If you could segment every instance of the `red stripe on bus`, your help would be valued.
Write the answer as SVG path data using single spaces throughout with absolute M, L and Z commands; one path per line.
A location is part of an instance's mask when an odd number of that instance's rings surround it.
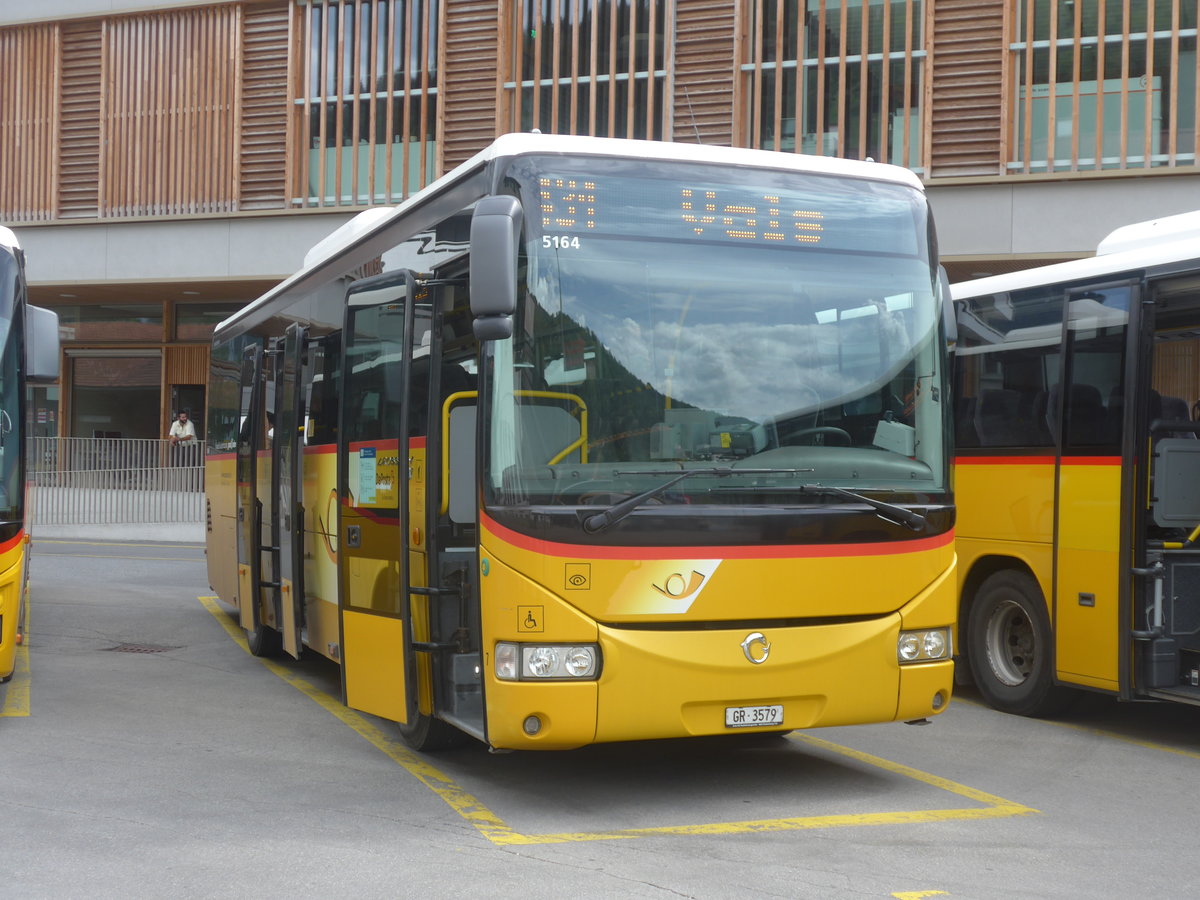
M 0 553 L 6 553 L 14 548 L 24 541 L 25 533 L 23 528 L 13 537 L 4 542 L 0 543 Z
M 618 547 L 589 544 L 569 544 L 553 542 L 527 536 L 502 526 L 485 514 L 481 514 L 481 523 L 501 539 L 518 548 L 544 555 L 576 559 L 580 558 L 637 560 L 690 558 L 697 559 L 756 559 L 850 557 L 910 554 L 943 547 L 954 541 L 953 531 L 932 537 L 883 543 L 855 544 L 752 546 L 718 545 L 714 546 L 642 547 Z
M 1054 465 L 1055 457 L 1015 456 L 964 456 L 955 458 L 955 464 L 960 466 L 975 465 L 1002 465 L 1006 466 L 1029 465 Z M 1060 462 L 1065 466 L 1121 466 L 1121 458 L 1114 456 L 1105 456 L 1089 457 L 1081 456 L 1079 457 L 1063 457 Z

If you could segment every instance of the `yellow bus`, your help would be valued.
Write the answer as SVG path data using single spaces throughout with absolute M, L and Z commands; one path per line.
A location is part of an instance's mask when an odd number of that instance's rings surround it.
M 953 682 L 954 554 L 944 309 L 932 222 L 921 184 L 910 172 L 889 166 L 719 147 L 526 134 L 505 136 L 398 207 L 366 211 L 310 251 L 301 270 L 216 328 L 213 342 L 207 468 L 209 573 L 214 591 L 237 611 L 254 653 L 313 651 L 339 662 L 345 703 L 396 722 L 412 747 L 428 750 L 468 735 L 495 749 L 567 749 L 598 742 L 755 732 L 926 718 L 946 708 Z
M 57 313 L 27 305 L 23 252 L 14 232 L 0 225 L 0 684 L 9 681 L 14 673 L 17 646 L 22 642 L 28 580 L 26 516 L 26 384 L 54 380 L 58 379 L 59 353 Z
M 1200 347 L 1200 212 L 1121 227 L 1100 243 L 1096 257 L 956 284 L 952 289 L 959 324 L 955 357 L 957 543 L 960 596 L 958 649 L 984 698 L 998 709 L 1029 715 L 1053 714 L 1084 688 L 1126 698 L 1152 698 L 1200 703 Z

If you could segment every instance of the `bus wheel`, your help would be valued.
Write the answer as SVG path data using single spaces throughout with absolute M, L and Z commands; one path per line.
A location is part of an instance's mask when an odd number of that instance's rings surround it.
M 253 629 L 245 629 L 247 643 L 250 653 L 257 657 L 271 657 L 276 656 L 282 651 L 282 633 L 266 625 L 260 624 Z
M 1044 601 L 1036 581 L 1027 573 L 1008 570 L 990 575 L 980 587 L 970 611 L 967 629 L 968 657 L 976 685 L 986 701 L 998 710 L 1026 716 L 1046 716 L 1061 711 L 1070 699 L 1070 691 L 1054 684 L 1052 666 L 1052 638 Z
M 398 724 L 399 733 L 407 746 L 418 751 L 432 751 L 448 749 L 462 745 L 467 737 L 465 733 L 442 721 L 419 713 L 413 722 L 408 724 Z

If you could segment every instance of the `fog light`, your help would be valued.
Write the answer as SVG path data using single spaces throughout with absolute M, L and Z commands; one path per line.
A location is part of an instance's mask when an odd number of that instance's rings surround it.
M 936 711 L 941 709 L 945 702 L 945 694 L 939 691 L 934 696 L 932 702 L 932 709 Z
M 523 730 L 527 735 L 534 736 L 540 732 L 542 724 L 539 717 L 532 715 L 526 718 L 523 723 Z

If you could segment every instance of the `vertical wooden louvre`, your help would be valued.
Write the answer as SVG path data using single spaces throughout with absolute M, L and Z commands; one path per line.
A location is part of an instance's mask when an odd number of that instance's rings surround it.
M 59 180 L 57 186 L 58 216 L 62 218 L 97 217 L 99 208 L 100 132 L 102 46 L 101 26 L 99 22 L 65 24 L 62 31 L 61 80 L 59 105 L 60 129 Z
M 501 116 L 504 130 L 527 131 L 536 128 L 546 133 L 579 134 L 644 139 L 664 139 L 671 113 L 667 99 L 668 70 L 673 51 L 671 40 L 676 2 L 665 0 L 506 0 L 504 12 L 505 65 Z
M 167 14 L 125 17 L 105 22 L 104 94 L 106 103 L 100 123 L 104 153 L 101 177 L 101 214 L 109 216 L 165 215 L 224 212 L 236 209 L 236 110 L 241 6 L 178 10 Z
M 57 84 L 59 31 L 56 25 L 38 25 L 0 31 L 0 161 L 0 219 L 11 221 L 33 221 L 51 219 L 55 210 L 53 186 L 57 180 Z
M 1197 19 L 1200 6 L 1192 0 L 1148 0 L 1144 2 L 1063 4 L 1049 0 L 1021 0 L 1011 5 L 1010 46 L 1014 91 L 1010 106 L 1012 138 L 1008 147 L 1007 171 L 1017 173 L 1071 172 L 1105 170 L 1131 170 L 1195 166 L 1200 152 L 1200 93 L 1197 89 Z
M 362 205 L 397 202 L 436 178 L 436 142 L 440 112 L 438 54 L 441 17 L 439 0 L 311 0 L 300 9 L 294 29 L 293 85 L 296 158 L 291 162 L 293 204 L 304 206 Z
M 242 23 L 242 63 L 239 173 L 241 209 L 279 208 L 286 205 L 286 190 L 289 161 L 287 135 L 289 111 L 288 98 L 289 46 L 289 4 L 285 2 L 245 6 Z
M 924 110 L 926 6 L 921 0 L 785 0 L 743 0 L 739 25 L 741 85 L 737 124 L 746 144 L 757 148 L 896 163 L 915 169 L 923 169 L 922 126 Z
M 735 40 L 737 5 L 733 0 L 692 0 L 677 5 L 674 48 L 675 52 L 672 92 L 673 106 L 673 139 L 682 142 L 730 146 L 734 137 L 734 115 L 731 101 L 735 96 L 735 61 L 737 57 Z
M 930 173 L 932 177 L 1003 174 L 1004 120 L 1001 98 L 1004 92 L 1004 0 L 938 0 L 933 4 L 931 42 L 932 56 Z
M 443 0 L 442 7 L 444 20 L 441 34 L 445 35 L 440 66 L 441 98 L 440 171 L 447 171 L 467 159 L 488 144 L 497 132 L 496 104 L 499 66 L 500 28 L 495 0 Z

